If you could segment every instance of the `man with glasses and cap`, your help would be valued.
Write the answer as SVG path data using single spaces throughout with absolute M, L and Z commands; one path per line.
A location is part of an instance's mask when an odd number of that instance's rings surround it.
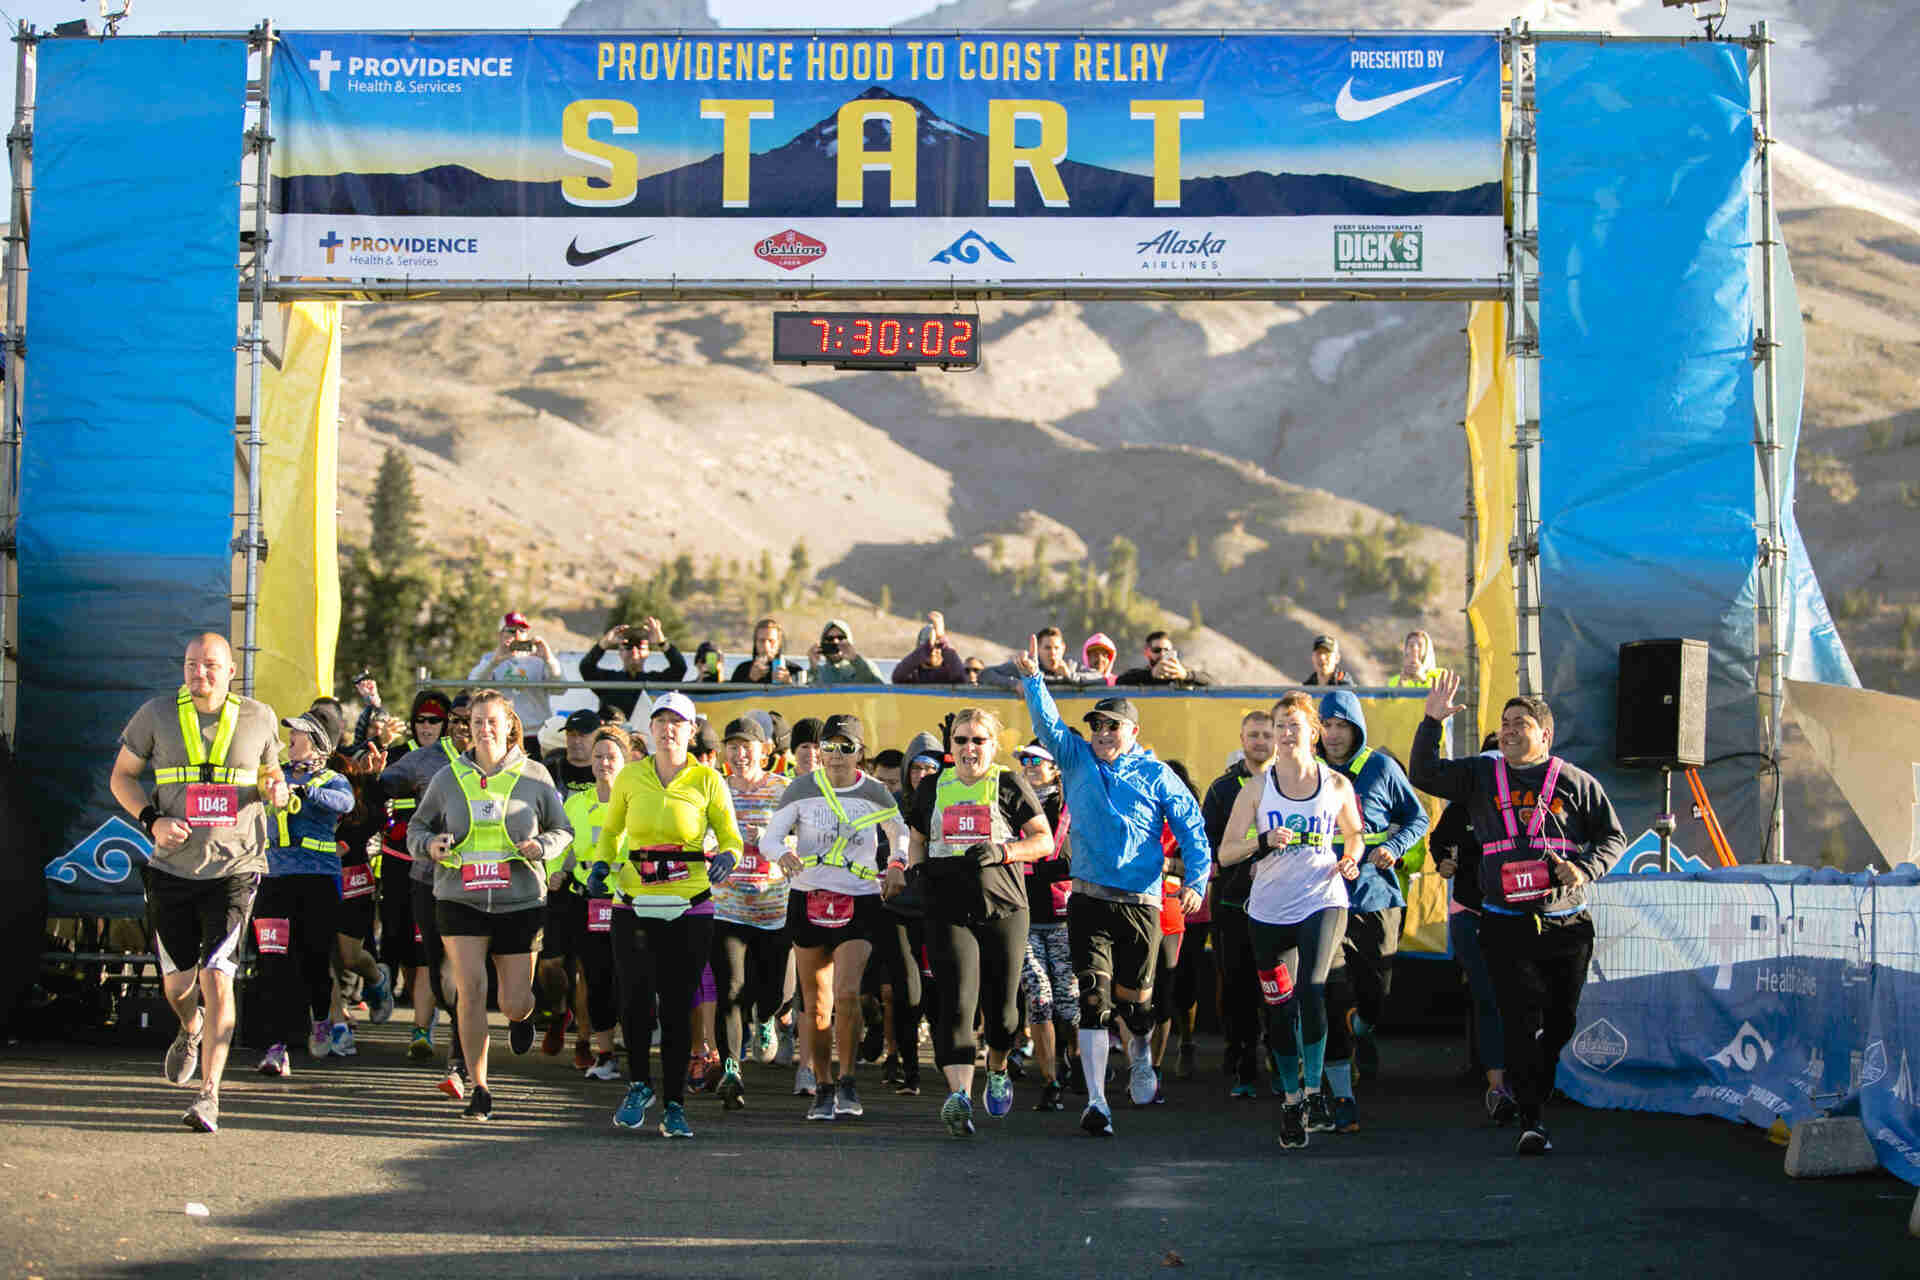
M 1211 683 L 1207 676 L 1186 666 L 1181 660 L 1169 634 L 1163 630 L 1157 630 L 1147 635 L 1143 648 L 1146 665 L 1130 668 L 1114 679 L 1113 684 L 1120 686 L 1161 686 L 1202 687 Z
M 688 660 L 666 637 L 657 619 L 649 615 L 640 625 L 622 624 L 613 627 L 587 649 L 580 662 L 581 680 L 598 684 L 636 685 L 643 681 L 680 682 L 688 672 Z M 643 694 L 638 688 L 600 688 L 595 691 L 603 706 L 617 707 L 624 721 L 633 721 Z M 663 669 L 651 673 L 645 670 L 648 659 L 655 652 L 663 653 L 667 662 Z M 621 664 L 616 669 L 602 664 L 607 653 L 616 653 Z
M 1030 637 L 1027 653 L 1015 661 L 1038 742 L 1055 757 L 1072 822 L 1072 881 L 1067 907 L 1069 945 L 1080 993 L 1081 1015 L 1078 1037 L 1090 1099 L 1080 1126 L 1093 1136 L 1111 1136 L 1114 1128 L 1104 1093 L 1109 1024 L 1127 1028 L 1131 1096 L 1136 1105 L 1150 1104 L 1158 1086 L 1149 1039 L 1153 1026 L 1152 991 L 1159 943 L 1164 857 L 1160 836 L 1164 824 L 1173 831 L 1182 851 L 1185 881 L 1179 898 L 1188 915 L 1200 908 L 1213 864 L 1199 804 L 1175 773 L 1138 744 L 1139 717 L 1133 702 L 1120 696 L 1102 699 L 1083 717 L 1091 733 L 1090 743 L 1065 725 L 1040 673 L 1037 639 Z

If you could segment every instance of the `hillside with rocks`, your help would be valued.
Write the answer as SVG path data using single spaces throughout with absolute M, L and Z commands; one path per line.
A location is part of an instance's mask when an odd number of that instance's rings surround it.
M 1362 679 L 1385 678 L 1405 629 L 1426 626 L 1447 662 L 1462 658 L 1464 311 L 1459 304 L 1255 303 L 982 303 L 983 362 L 977 373 L 854 373 L 770 365 L 765 305 L 373 303 L 348 310 L 341 471 L 343 536 L 364 537 L 366 501 L 381 451 L 397 445 L 414 461 L 442 553 L 487 564 L 557 640 L 585 643 L 615 589 L 684 554 L 714 571 L 685 605 L 694 632 L 738 649 L 767 588 L 761 559 L 783 570 L 801 543 L 813 583 L 777 609 L 799 637 L 834 615 L 849 620 L 861 651 L 883 658 L 905 653 L 926 610 L 944 609 L 962 649 L 996 662 L 1049 617 L 1041 602 L 1130 577 L 1140 629 L 1155 620 L 1180 635 L 1183 654 L 1221 680 L 1268 683 L 1302 676 L 1312 634 L 1337 633 Z M 1800 524 L 1853 657 L 1869 687 L 1920 695 L 1920 569 L 1900 551 L 1920 524 L 1920 202 L 1920 158 L 1910 117 L 1912 25 L 1891 20 L 1897 5 L 1736 5 L 1733 22 L 1792 19 L 1776 51 L 1782 214 L 1809 339 L 1805 426 L 1797 463 Z M 1429 3 L 1215 3 L 1210 0 L 956 0 L 912 26 L 1415 27 L 1503 26 L 1510 8 Z M 1786 775 L 1794 857 L 1862 866 L 1871 846 L 1820 769 L 1791 753 Z M 701 27 L 702 0 L 581 0 L 569 27 Z M 1519 6 L 1541 25 L 1624 30 L 1657 19 L 1687 30 L 1684 15 L 1598 3 Z M 1821 58 L 1884 63 L 1881 79 L 1829 76 Z M 995 344 L 1016 335 L 1045 360 L 995 360 Z M 1135 548 L 1129 564 L 1114 560 L 1116 537 Z M 1116 634 L 1126 660 L 1141 637 Z

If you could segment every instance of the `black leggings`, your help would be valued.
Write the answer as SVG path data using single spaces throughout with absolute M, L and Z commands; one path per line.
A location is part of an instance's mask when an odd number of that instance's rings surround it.
M 622 1027 L 628 1051 L 630 1082 L 650 1082 L 649 1059 L 657 1006 L 663 1081 L 660 1095 L 666 1102 L 683 1103 L 686 1070 L 691 1050 L 691 1004 L 702 970 L 708 962 L 714 921 L 711 915 L 684 915 L 672 920 L 638 918 L 632 910 L 614 910 L 611 947 L 619 985 Z
M 785 929 L 765 929 L 717 919 L 713 929 L 710 961 L 714 976 L 717 1008 L 715 1020 L 716 1048 L 723 1061 L 744 1057 L 745 1031 L 753 1024 L 773 1016 L 782 1002 L 785 971 L 790 945 Z
M 1172 985 L 1175 1010 L 1194 1013 L 1198 996 L 1198 977 L 1213 929 L 1211 922 L 1196 922 L 1189 919 Z M 1182 1024 L 1186 1040 L 1191 1041 L 1197 1020 L 1197 1013 Z
M 926 939 L 925 921 L 889 911 L 877 935 L 875 951 L 885 966 L 885 980 L 893 989 L 893 1031 L 904 1074 L 911 1080 L 917 1080 L 919 1073 L 919 1029 L 923 1015 L 926 990 L 920 963 L 920 949 Z
M 1257 972 L 1269 971 L 1277 964 L 1285 964 L 1294 989 L 1278 1003 L 1265 1003 L 1269 1048 L 1283 1057 L 1300 1055 L 1299 1040 L 1309 1044 L 1326 1039 L 1328 1032 L 1325 991 L 1328 975 L 1343 945 L 1347 910 L 1328 907 L 1290 925 L 1267 924 L 1254 919 L 1249 922 Z M 1298 1042 L 1295 1033 L 1295 1014 L 1299 1020 Z
M 1222 1016 L 1228 1045 L 1251 1058 L 1260 1037 L 1262 1003 L 1256 974 L 1249 919 L 1244 909 L 1222 906 L 1217 908 L 1216 923 L 1217 954 L 1222 974 Z
M 427 968 L 430 989 L 436 1002 L 449 1013 L 450 1041 L 450 1062 L 463 1064 L 465 1060 L 459 1032 L 459 1019 L 453 1013 L 455 1002 L 443 979 L 445 952 L 444 940 L 439 931 L 431 881 L 415 881 L 408 886 L 411 902 L 411 918 L 418 923 L 421 941 L 415 950 L 418 962 Z
M 1154 1023 L 1171 1023 L 1178 1005 L 1177 970 L 1184 940 L 1187 935 L 1183 933 L 1163 934 L 1160 940 L 1155 972 L 1159 976 L 1156 981 L 1151 1000 Z
M 933 1040 L 937 1066 L 973 1065 L 975 1050 L 973 1029 L 977 1011 L 984 1015 L 986 1041 L 990 1049 L 1001 1054 L 1011 1049 L 1021 1018 L 1018 995 L 1030 918 L 1025 909 L 990 920 L 966 925 L 929 918 L 925 923 L 930 958 L 939 986 Z
M 334 987 L 331 967 L 339 903 L 338 881 L 332 874 L 295 874 L 263 878 L 254 905 L 254 921 L 281 919 L 288 921 L 287 949 L 284 954 L 259 953 L 259 988 L 268 1012 L 264 1022 L 270 1041 L 304 1048 L 312 1023 L 328 1020 Z
M 433 919 L 430 881 L 425 917 L 416 914 L 416 897 L 411 890 L 412 861 L 397 857 L 390 851 L 383 854 L 379 880 L 380 956 L 390 967 L 396 980 L 406 976 L 411 969 L 428 963 L 414 937 L 416 920 L 421 922 L 423 934 Z
M 615 973 L 611 932 L 593 932 L 584 929 L 576 941 L 576 958 L 586 989 L 588 1017 L 591 1032 L 612 1031 L 619 1019 L 617 979 Z

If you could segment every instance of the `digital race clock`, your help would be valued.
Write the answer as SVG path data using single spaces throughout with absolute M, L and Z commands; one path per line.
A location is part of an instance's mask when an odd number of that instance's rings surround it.
M 774 313 L 773 356 L 774 363 L 801 364 L 826 363 L 849 369 L 911 369 L 924 363 L 949 368 L 976 368 L 979 362 L 976 315 L 887 312 L 775 312 Z

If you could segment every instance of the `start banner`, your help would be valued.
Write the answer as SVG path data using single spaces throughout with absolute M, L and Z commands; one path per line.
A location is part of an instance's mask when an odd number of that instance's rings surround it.
M 1503 271 L 1501 48 L 1496 34 L 1166 35 L 1139 32 L 932 36 L 734 32 L 695 36 L 554 32 L 397 35 L 287 32 L 279 37 L 273 69 L 273 273 L 278 280 L 721 281 L 804 287 L 838 282 L 1042 285 L 1113 281 L 1489 282 Z

